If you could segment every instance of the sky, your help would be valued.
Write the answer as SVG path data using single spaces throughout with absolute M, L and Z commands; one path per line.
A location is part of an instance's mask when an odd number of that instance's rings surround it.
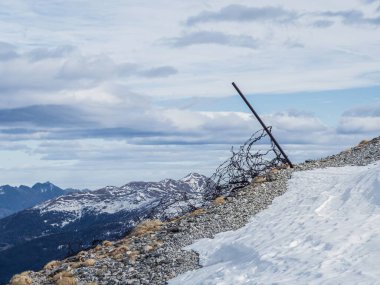
M 309 158 L 318 158 L 340 151 L 367 139 L 380 135 L 380 0 L 314 1 L 298 1 L 212 0 L 177 1 L 171 0 L 79 1 L 0 1 L 0 185 L 31 185 L 38 181 L 50 181 L 61 187 L 96 189 L 108 185 L 120 185 L 137 180 L 154 181 L 169 177 L 178 179 L 193 171 L 210 175 L 219 164 L 229 157 L 231 145 L 241 145 L 259 126 L 231 85 L 234 80 L 266 123 L 273 127 L 273 133 L 293 162 L 300 162 Z

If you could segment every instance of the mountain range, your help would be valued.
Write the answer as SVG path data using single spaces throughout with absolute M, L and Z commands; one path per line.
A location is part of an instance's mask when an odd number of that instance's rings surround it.
M 112 240 L 127 234 L 141 219 L 152 218 L 167 219 L 200 206 L 205 203 L 204 194 L 207 188 L 207 177 L 196 173 L 192 173 L 179 180 L 167 179 L 157 182 L 132 182 L 120 187 L 110 186 L 94 191 L 76 191 L 68 194 L 63 190 L 51 184 L 46 184 L 44 193 L 49 192 L 52 198 L 33 207 L 15 213 L 0 220 L 0 284 L 4 283 L 15 273 L 27 270 L 36 270 L 52 259 L 60 259 L 82 249 L 94 246 L 102 240 Z
M 37 183 L 31 187 L 26 186 L 22 185 L 18 187 L 14 187 L 9 185 L 0 186 L 0 219 L 22 210 L 26 209 L 45 201 L 69 193 L 69 192 L 62 189 L 49 182 L 43 183 Z

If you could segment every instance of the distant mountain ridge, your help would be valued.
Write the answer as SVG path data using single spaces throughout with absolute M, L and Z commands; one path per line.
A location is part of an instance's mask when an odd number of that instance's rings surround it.
M 11 186 L 7 185 L 0 186 L 0 219 L 15 213 L 22 210 L 32 207 L 40 203 L 57 197 L 69 193 L 64 190 L 49 182 L 43 183 L 37 183 L 30 187 L 23 185 L 16 187 Z
M 107 239 L 114 239 L 127 234 L 140 220 L 148 218 L 169 218 L 190 210 L 204 203 L 204 192 L 206 191 L 208 178 L 196 173 L 192 173 L 179 180 L 167 179 L 157 182 L 132 182 L 120 187 L 108 186 L 99 190 L 78 192 L 59 196 L 28 209 L 19 212 L 0 220 L 0 284 L 14 273 L 30 269 L 37 270 L 49 260 L 63 258 L 71 252 L 94 245 L 97 241 Z
M 89 212 L 93 214 L 113 214 L 122 211 L 129 211 L 146 206 L 149 207 L 157 207 L 165 200 L 166 204 L 169 202 L 164 198 L 177 198 L 178 195 L 188 194 L 188 199 L 196 203 L 196 200 L 202 196 L 207 184 L 207 177 L 196 173 L 192 173 L 179 180 L 167 179 L 157 182 L 131 182 L 120 187 L 112 186 L 107 186 L 98 190 L 92 191 L 83 191 L 70 193 L 54 199 L 46 201 L 32 208 L 31 211 L 38 210 L 42 216 L 49 213 L 59 213 L 66 214 L 72 218 L 63 222 L 66 224 L 78 219 L 85 213 Z M 180 199 L 173 199 L 176 201 Z

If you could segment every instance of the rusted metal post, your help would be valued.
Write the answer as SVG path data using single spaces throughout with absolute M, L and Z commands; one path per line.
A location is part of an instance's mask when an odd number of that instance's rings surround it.
M 252 112 L 264 129 L 271 139 L 273 143 L 274 143 L 281 153 L 291 168 L 293 168 L 293 165 L 283 150 L 274 137 L 260 117 L 253 108 L 244 95 L 233 81 L 232 84 L 233 86 L 241 97 Z

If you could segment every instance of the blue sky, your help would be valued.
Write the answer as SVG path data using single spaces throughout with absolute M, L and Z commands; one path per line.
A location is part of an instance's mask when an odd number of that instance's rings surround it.
M 32 184 L 37 181 L 51 181 L 62 187 L 97 188 L 107 185 L 121 185 L 132 180 L 158 180 L 166 177 L 179 178 L 193 171 L 209 174 L 229 155 L 230 146 L 243 143 L 258 126 L 231 85 L 232 80 L 238 84 L 281 142 L 292 160 L 301 161 L 307 158 L 316 158 L 342 150 L 359 142 L 380 135 L 380 0 L 319 1 L 315 3 L 294 0 L 244 1 L 177 1 L 171 0 L 145 1 L 83 1 L 4 1 L 0 3 L 0 178 L 0 184 Z

